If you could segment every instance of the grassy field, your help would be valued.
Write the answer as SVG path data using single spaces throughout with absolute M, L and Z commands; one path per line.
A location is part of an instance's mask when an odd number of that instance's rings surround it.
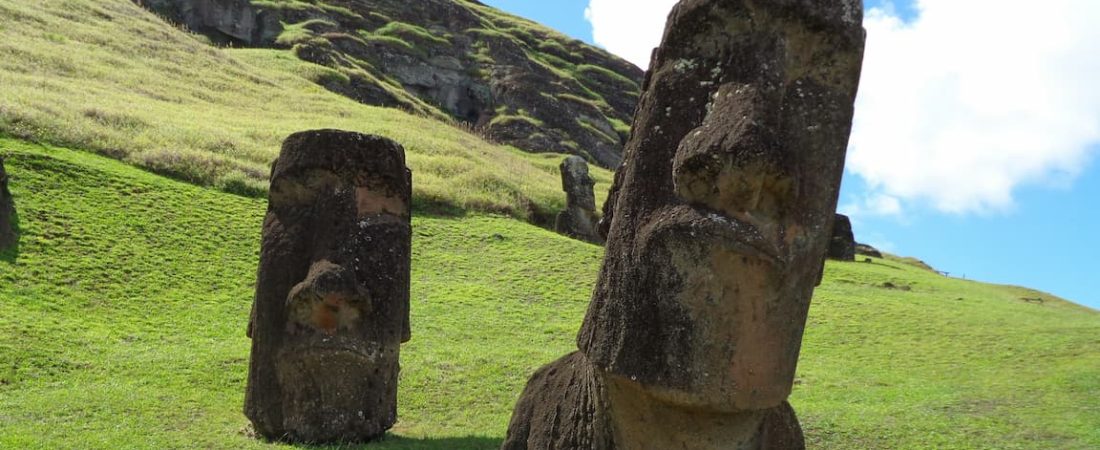
M 286 135 L 306 129 L 335 128 L 379 134 L 395 139 L 406 147 L 410 166 L 416 171 L 415 200 L 420 206 L 439 206 L 545 220 L 565 206 L 557 168 L 561 155 L 533 155 L 486 141 L 451 124 L 390 109 L 365 106 L 324 90 L 312 81 L 341 76 L 336 71 L 297 60 L 289 51 L 220 49 L 168 25 L 129 0 L 0 0 L 0 134 L 89 150 L 202 185 L 212 185 L 226 191 L 258 196 L 265 192 L 269 165 Z M 593 166 L 592 173 L 601 196 L 607 191 L 611 173 Z
M 283 137 L 298 130 L 332 127 L 388 135 L 405 145 L 415 178 L 413 340 L 403 348 L 399 423 L 386 440 L 370 449 L 487 449 L 499 447 L 515 399 L 532 370 L 571 350 L 601 258 L 601 248 L 567 239 L 523 222 L 542 218 L 564 206 L 555 155 L 531 155 L 493 144 L 452 125 L 398 111 L 364 106 L 323 90 L 313 82 L 340 75 L 277 50 L 216 49 L 164 23 L 127 0 L 0 0 L 0 137 L 0 155 L 6 157 L 23 233 L 18 249 L 0 254 L 0 448 L 276 448 L 253 438 L 241 410 L 249 344 L 244 332 L 254 287 L 266 173 Z M 814 301 L 793 399 L 813 449 L 1100 449 L 1100 314 L 1041 293 L 944 277 L 893 257 L 866 263 L 830 263 Z M 611 174 L 593 166 L 599 197 L 606 193 Z
M 0 138 L 0 155 L 6 157 L 23 233 L 17 250 L 0 255 L 0 448 L 261 448 L 274 446 L 252 439 L 241 411 L 249 343 L 244 333 L 253 287 L 264 202 L 175 181 L 88 153 Z M 813 449 L 1095 449 L 1100 442 L 1100 314 L 1029 290 L 947 278 L 903 262 L 876 259 L 873 263 L 830 263 L 812 309 L 793 399 Z M 514 402 L 530 372 L 571 349 L 601 257 L 601 248 L 572 241 L 509 217 L 472 213 L 453 216 L 418 215 L 414 220 L 413 340 L 403 347 L 399 423 L 379 449 L 490 449 L 499 446 Z M 1020 300 L 1044 296 L 1042 305 Z

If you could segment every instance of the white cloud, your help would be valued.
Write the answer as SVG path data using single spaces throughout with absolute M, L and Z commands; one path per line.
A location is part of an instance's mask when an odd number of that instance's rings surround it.
M 584 16 L 593 24 L 593 36 L 596 43 L 640 67 L 644 70 L 648 68 L 652 50 L 660 44 L 668 15 L 677 0 L 590 0 Z
M 1093 0 L 1047 0 L 1040 4 L 1018 0 L 919 0 L 917 6 L 919 17 L 907 24 L 887 10 L 869 10 L 865 20 L 869 38 L 847 168 L 864 179 L 872 189 L 867 199 L 892 198 L 908 203 L 925 202 L 942 211 L 956 213 L 1000 211 L 1013 206 L 1013 190 L 1024 184 L 1064 184 L 1077 175 L 1100 139 L 1100 26 L 1100 2 Z M 864 209 L 875 210 L 870 203 Z
M 868 193 L 861 198 L 846 204 L 838 208 L 838 212 L 850 216 L 900 216 L 902 212 L 901 201 L 897 198 L 886 194 L 878 193 Z
M 1024 184 L 1068 185 L 1086 163 L 1100 139 L 1100 28 L 1100 0 L 1049 0 L 1039 3 L 1020 0 L 917 0 L 918 17 L 910 23 L 902 22 L 891 7 L 867 11 L 865 23 L 869 37 L 847 169 L 863 178 L 871 188 L 862 199 L 861 211 L 898 215 L 906 204 L 926 203 L 942 211 L 957 213 L 1002 211 L 1013 206 L 1013 191 Z M 593 25 L 595 42 L 646 69 L 652 48 L 659 44 L 663 25 L 675 0 L 590 0 L 586 16 Z

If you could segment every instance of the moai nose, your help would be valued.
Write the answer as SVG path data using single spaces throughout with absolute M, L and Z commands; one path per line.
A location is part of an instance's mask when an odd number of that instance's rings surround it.
M 287 298 L 288 324 L 292 327 L 306 328 L 332 335 L 340 331 L 353 328 L 364 315 L 369 314 L 371 307 L 368 294 L 358 283 L 353 272 L 329 261 L 323 260 L 312 264 L 308 277 L 293 288 Z

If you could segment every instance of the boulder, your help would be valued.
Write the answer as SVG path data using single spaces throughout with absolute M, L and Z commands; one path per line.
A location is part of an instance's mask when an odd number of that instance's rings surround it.
M 801 448 L 805 445 L 797 419 L 786 399 L 790 395 L 811 297 L 821 274 L 838 197 L 863 54 L 862 4 L 857 0 L 777 0 L 769 3 L 740 0 L 682 0 L 675 8 L 646 79 L 622 165 L 605 206 L 606 254 L 591 303 L 577 339 L 579 351 L 541 370 L 530 381 L 516 408 L 504 448 L 734 449 Z
M 286 141 L 272 171 L 268 212 L 264 221 L 257 287 L 248 332 L 252 345 L 244 411 L 260 436 L 270 439 L 306 443 L 362 442 L 380 437 L 395 423 L 400 344 L 410 339 L 409 306 L 411 238 L 411 178 L 401 145 L 384 138 L 324 129 L 291 135 Z
M 9 178 L 4 165 L 4 159 L 0 156 L 0 251 L 8 250 L 16 244 L 17 237 L 15 227 L 15 207 L 13 198 L 8 188 Z
M 832 236 L 830 240 L 827 254 L 828 258 L 843 261 L 855 261 L 856 249 L 856 244 L 852 227 L 849 217 L 841 214 L 836 214 L 832 229 Z
M 563 189 L 566 193 L 567 200 L 566 209 L 557 216 L 555 227 L 557 232 L 582 240 L 595 243 L 603 242 L 597 231 L 598 217 L 596 213 L 595 198 L 593 189 L 594 183 L 589 174 L 588 166 L 584 159 L 578 156 L 569 156 L 559 166 L 562 177 Z
M 877 258 L 883 258 L 883 254 L 876 248 L 866 244 L 858 243 L 858 241 L 855 245 L 855 253 L 860 255 L 869 256 Z

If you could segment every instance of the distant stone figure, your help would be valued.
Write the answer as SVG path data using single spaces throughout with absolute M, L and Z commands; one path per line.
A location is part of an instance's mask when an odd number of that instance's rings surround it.
M 855 249 L 856 254 L 878 258 L 883 258 L 883 254 L 879 250 L 869 245 L 856 242 Z
M 0 156 L 0 251 L 9 249 L 15 245 L 17 238 L 14 226 L 15 207 L 13 198 L 8 188 L 9 180 L 4 164 L 4 159 Z
M 861 66 L 864 37 L 861 2 L 854 0 L 791 1 L 683 0 L 674 8 L 661 46 L 655 53 L 621 167 L 604 210 L 608 239 L 605 259 L 578 341 L 579 350 L 536 371 L 514 409 L 503 449 L 802 449 L 805 443 L 795 413 L 786 400 L 791 391 L 809 305 L 829 244 Z
M 596 203 L 593 189 L 594 183 L 589 174 L 589 167 L 583 158 L 574 155 L 565 159 L 560 165 L 563 187 L 567 197 L 566 209 L 557 216 L 555 227 L 556 231 L 574 238 L 595 243 L 604 242 L 597 231 L 598 217 L 596 213 Z
M 379 437 L 395 423 L 400 344 L 410 339 L 409 308 L 411 237 L 410 213 L 411 177 L 401 145 L 384 138 L 331 130 L 296 133 L 287 139 L 272 172 L 268 212 L 264 222 L 257 287 L 248 333 L 253 342 L 244 411 L 259 434 L 267 439 L 306 443 L 362 442 Z
M 832 259 L 844 261 L 855 261 L 856 249 L 856 242 L 849 217 L 841 214 L 835 214 L 835 218 L 832 229 L 832 234 L 828 249 L 827 256 Z

